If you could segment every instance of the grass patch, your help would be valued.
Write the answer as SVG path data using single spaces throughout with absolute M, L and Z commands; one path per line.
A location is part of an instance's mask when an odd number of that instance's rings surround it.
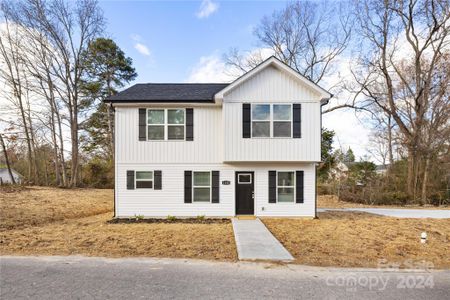
M 450 219 L 401 219 L 377 216 L 365 213 L 345 212 L 326 212 L 319 214 L 319 219 L 263 219 L 264 223 L 274 235 L 290 252 L 296 259 L 296 263 L 309 265 L 322 266 L 351 267 L 377 267 L 380 261 L 384 259 L 391 263 L 398 263 L 405 266 L 409 261 L 425 261 L 430 262 L 437 268 L 450 268 Z M 428 241 L 425 245 L 420 243 L 420 235 L 424 230 L 428 235 Z

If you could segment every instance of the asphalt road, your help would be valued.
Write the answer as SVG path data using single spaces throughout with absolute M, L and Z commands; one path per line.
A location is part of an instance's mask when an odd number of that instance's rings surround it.
M 450 271 L 413 272 L 403 271 L 380 271 L 372 269 L 346 269 L 309 267 L 294 265 L 275 265 L 256 263 L 224 263 L 189 260 L 159 259 L 115 259 L 72 257 L 1 257 L 0 264 L 0 299 L 7 299 L 126 299 L 130 298 L 161 299 L 271 299 L 412 299 L 450 299 Z

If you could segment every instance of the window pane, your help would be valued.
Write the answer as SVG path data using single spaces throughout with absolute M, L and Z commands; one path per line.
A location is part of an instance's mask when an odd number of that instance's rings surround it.
M 168 139 L 171 140 L 184 140 L 184 126 L 168 126 Z
M 210 188 L 194 188 L 194 202 L 210 202 Z
M 252 122 L 252 137 L 270 137 L 270 122 Z
M 238 177 L 238 183 L 251 183 L 251 174 L 239 174 Z
M 278 188 L 278 202 L 294 202 L 294 188 Z
M 270 105 L 252 105 L 252 119 L 255 120 L 270 120 Z
M 194 172 L 194 186 L 210 186 L 210 172 Z
M 278 172 L 278 186 L 294 186 L 294 172 Z
M 148 139 L 151 140 L 164 140 L 164 126 L 148 126 Z
M 143 180 L 147 179 L 151 179 L 149 180 L 153 179 L 153 172 L 149 171 L 137 171 L 136 174 L 136 179 L 145 179 Z
M 291 137 L 291 122 L 274 122 L 273 125 L 273 136 L 276 137 Z
M 168 110 L 168 124 L 184 124 L 184 110 L 182 109 L 179 109 L 175 110 Z
M 290 120 L 291 118 L 291 106 L 289 105 L 273 105 L 273 119 L 276 120 Z
M 148 110 L 148 124 L 164 124 L 164 110 Z
M 136 188 L 153 188 L 153 182 L 151 181 L 136 181 Z

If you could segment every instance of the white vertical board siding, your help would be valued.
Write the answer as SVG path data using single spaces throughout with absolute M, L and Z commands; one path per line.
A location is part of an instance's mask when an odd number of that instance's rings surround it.
M 162 164 L 122 164 L 117 166 L 116 181 L 116 217 L 128 217 L 136 215 L 143 215 L 147 217 L 166 217 L 170 215 L 180 217 L 191 217 L 203 215 L 210 217 L 230 217 L 235 215 L 235 171 L 255 171 L 255 216 L 287 216 L 296 217 L 300 216 L 313 217 L 315 210 L 314 206 L 315 198 L 315 169 L 314 164 L 298 164 L 269 164 L 259 165 L 245 164 L 234 165 L 222 164 L 178 164 L 174 165 Z M 304 203 L 268 203 L 268 170 L 291 170 L 304 170 Z M 220 203 L 184 203 L 184 170 L 201 171 L 211 171 L 216 170 L 220 171 Z M 162 170 L 162 190 L 142 189 L 126 190 L 126 170 L 145 171 Z M 230 185 L 222 185 L 223 180 L 230 181 Z
M 141 163 L 145 164 L 150 163 L 219 163 L 223 161 L 222 130 L 222 116 L 221 107 L 217 106 L 214 107 L 210 106 L 200 107 L 196 106 L 194 109 L 194 141 L 139 141 L 138 134 L 138 107 L 115 107 L 116 133 L 116 163 Z M 171 108 L 182 108 L 187 107 L 182 105 L 178 107 L 171 106 Z M 164 108 L 162 105 L 156 108 Z
M 228 162 L 239 161 L 289 161 L 320 162 L 320 103 L 306 102 L 299 102 L 302 104 L 301 109 L 301 138 L 242 138 L 242 103 L 223 103 L 224 126 L 225 130 L 223 135 L 224 141 L 224 161 Z
M 257 73 L 253 76 L 224 95 L 224 102 L 281 102 L 304 101 L 309 101 L 320 102 L 320 95 L 306 85 L 285 72 L 281 71 L 274 67 L 270 66 Z
M 223 132 L 224 162 L 263 161 L 283 161 L 320 162 L 320 157 L 320 129 L 321 123 L 320 100 L 319 95 L 315 94 L 313 90 L 284 72 L 272 67 L 268 67 L 232 90 L 224 96 L 223 109 L 224 134 Z M 242 103 L 301 103 L 301 138 L 242 138 Z

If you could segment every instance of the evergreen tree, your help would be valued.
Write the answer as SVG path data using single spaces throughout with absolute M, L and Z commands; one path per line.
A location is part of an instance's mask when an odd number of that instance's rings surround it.
M 328 177 L 328 173 L 331 167 L 333 167 L 335 163 L 335 158 L 333 154 L 333 149 L 332 144 L 335 133 L 333 130 L 329 130 L 325 128 L 322 128 L 322 132 L 321 153 L 321 158 L 322 162 L 318 168 L 318 175 L 320 179 L 324 180 Z
M 132 66 L 132 59 L 126 56 L 113 40 L 104 38 L 98 38 L 90 43 L 87 49 L 82 55 L 83 61 L 83 65 L 86 71 L 83 81 L 82 89 L 84 95 L 83 104 L 83 108 L 87 109 L 94 107 L 95 110 L 83 124 L 83 128 L 87 134 L 82 136 L 83 148 L 88 153 L 101 154 L 105 155 L 107 159 L 113 159 L 114 143 L 113 108 L 101 101 L 107 97 L 116 94 L 118 90 L 136 78 L 137 74 Z

